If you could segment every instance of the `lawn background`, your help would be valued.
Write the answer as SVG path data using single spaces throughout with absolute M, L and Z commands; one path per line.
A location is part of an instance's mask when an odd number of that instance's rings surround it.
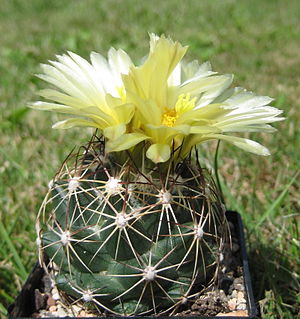
M 70 49 L 88 59 L 90 50 L 97 51 L 105 55 L 110 46 L 120 47 L 129 52 L 136 62 L 148 52 L 148 32 L 164 33 L 190 47 L 187 55 L 188 59 L 211 60 L 214 70 L 222 73 L 235 73 L 235 86 L 242 86 L 261 95 L 268 95 L 275 98 L 273 105 L 283 109 L 287 120 L 273 125 L 279 129 L 277 133 L 252 135 L 256 140 L 269 147 L 272 153 L 270 157 L 260 157 L 246 153 L 225 143 L 221 143 L 219 167 L 224 192 L 228 208 L 238 210 L 242 215 L 247 229 L 248 249 L 256 300 L 261 309 L 263 318 L 299 318 L 299 253 L 300 249 L 299 232 L 299 160 L 300 138 L 299 134 L 300 30 L 300 0 L 277 1 L 273 0 L 189 0 L 185 1 L 171 0 L 138 1 L 128 0 L 46 0 L 0 0 L 0 105 L 1 111 L 0 138 L 0 313 L 4 317 L 6 306 L 12 302 L 36 260 L 34 221 L 37 212 L 50 180 L 63 160 L 75 145 L 85 143 L 92 132 L 88 129 L 74 129 L 66 131 L 51 130 L 51 124 L 58 119 L 57 115 L 28 109 L 25 104 L 38 98 L 34 94 L 45 85 L 33 75 L 40 72 L 39 65 Z M 214 149 L 213 143 L 209 149 Z

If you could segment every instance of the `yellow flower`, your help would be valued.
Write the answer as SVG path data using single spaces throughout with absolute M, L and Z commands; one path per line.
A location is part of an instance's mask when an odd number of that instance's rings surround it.
M 71 52 L 66 55 L 57 56 L 57 61 L 50 61 L 50 65 L 42 65 L 44 74 L 37 75 L 43 80 L 53 85 L 56 89 L 45 89 L 38 92 L 41 96 L 53 102 L 38 101 L 28 106 L 36 109 L 52 111 L 73 115 L 72 117 L 54 124 L 53 128 L 65 129 L 77 126 L 85 126 L 98 128 L 108 140 L 107 148 L 110 149 L 110 143 L 114 143 L 112 150 L 117 151 L 123 150 L 129 148 L 145 139 L 146 136 L 137 132 L 128 132 L 127 127 L 133 117 L 135 109 L 134 105 L 126 102 L 126 96 L 121 75 L 128 73 L 129 69 L 132 64 L 131 60 L 127 54 L 122 50 L 116 50 L 112 47 L 108 53 L 108 60 L 98 53 L 92 52 L 90 56 L 91 63 Z
M 245 150 L 262 155 L 269 155 L 268 150 L 256 142 L 223 134 L 223 133 L 247 131 L 271 131 L 273 128 L 266 124 L 283 119 L 275 117 L 282 111 L 266 105 L 273 100 L 268 97 L 260 97 L 240 89 L 228 89 L 233 79 L 233 75 L 218 75 L 212 71 L 209 62 L 199 65 L 197 61 L 186 63 L 182 60 L 188 48 L 163 36 L 161 38 L 151 33 L 150 38 L 150 53 L 145 62 L 140 66 L 131 66 L 128 73 L 123 76 L 124 85 L 128 102 L 134 104 L 136 109 L 133 121 L 133 129 L 146 135 L 150 144 L 145 155 L 154 162 L 164 162 L 169 159 L 173 150 L 178 150 L 178 156 L 185 157 L 194 145 L 212 139 L 220 139 L 228 141 Z
M 49 110 L 73 115 L 73 117 L 57 123 L 52 127 L 59 128 L 69 128 L 75 126 L 88 126 L 98 128 L 106 139 L 106 148 L 107 152 L 120 151 L 132 148 L 145 140 L 146 156 L 155 163 L 168 161 L 173 153 L 179 159 L 184 158 L 196 144 L 213 139 L 225 140 L 247 151 L 261 155 L 269 155 L 269 151 L 263 146 L 254 141 L 229 135 L 234 132 L 271 132 L 275 130 L 268 124 L 284 118 L 278 116 L 282 111 L 268 105 L 273 100 L 265 96 L 257 96 L 241 88 L 229 88 L 233 80 L 233 75 L 220 75 L 212 71 L 210 64 L 207 62 L 200 65 L 197 61 L 186 63 L 183 59 L 188 48 L 163 36 L 159 37 L 151 33 L 150 38 L 150 52 L 144 63 L 138 66 L 133 65 L 129 56 L 122 50 L 109 49 L 107 60 L 98 53 L 91 52 L 91 63 L 71 52 L 67 55 L 57 56 L 58 61 L 50 61 L 50 65 L 43 65 L 44 74 L 38 76 L 56 88 L 43 90 L 39 94 L 52 102 L 39 101 L 30 106 L 42 110 Z

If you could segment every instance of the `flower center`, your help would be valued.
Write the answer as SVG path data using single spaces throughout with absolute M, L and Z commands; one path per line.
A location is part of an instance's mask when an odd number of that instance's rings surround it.
M 180 94 L 178 98 L 175 105 L 175 108 L 165 108 L 165 112 L 162 115 L 162 125 L 164 125 L 170 127 L 174 127 L 176 122 L 180 115 L 191 110 L 195 107 L 196 98 L 191 99 L 191 95 L 189 93 L 187 94 Z
M 164 125 L 170 127 L 174 127 L 176 121 L 178 117 L 178 116 L 175 110 L 173 109 L 166 108 L 165 111 L 162 116 L 162 125 Z

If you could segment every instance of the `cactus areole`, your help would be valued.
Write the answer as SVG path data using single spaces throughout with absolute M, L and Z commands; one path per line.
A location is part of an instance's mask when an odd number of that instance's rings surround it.
M 213 181 L 207 172 L 188 160 L 176 163 L 170 161 L 165 165 L 146 162 L 138 166 L 129 155 L 125 161 L 114 154 L 105 154 L 103 150 L 104 142 L 94 137 L 92 141 L 78 153 L 69 156 L 49 186 L 49 191 L 41 208 L 38 223 L 41 264 L 46 256 L 50 263 L 43 266 L 50 271 L 58 288 L 68 294 L 73 302 L 77 300 L 87 307 L 110 313 L 123 315 L 171 313 L 217 279 L 218 265 L 227 232 L 224 207 L 219 197 Z

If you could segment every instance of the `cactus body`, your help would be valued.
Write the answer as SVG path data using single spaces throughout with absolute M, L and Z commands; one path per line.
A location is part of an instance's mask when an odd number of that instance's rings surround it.
M 128 156 L 126 161 L 111 155 L 105 156 L 101 150 L 101 141 L 90 143 L 83 151 L 67 159 L 51 184 L 40 213 L 38 230 L 41 255 L 46 255 L 54 269 L 54 278 L 59 289 L 70 295 L 73 301 L 78 300 L 99 310 L 124 315 L 147 313 L 158 314 L 179 306 L 216 277 L 219 256 L 224 242 L 225 223 L 224 210 L 212 181 L 199 166 L 193 167 L 187 161 L 176 165 L 170 161 L 167 167 L 153 166 L 147 167 L 146 163 L 136 163 Z

